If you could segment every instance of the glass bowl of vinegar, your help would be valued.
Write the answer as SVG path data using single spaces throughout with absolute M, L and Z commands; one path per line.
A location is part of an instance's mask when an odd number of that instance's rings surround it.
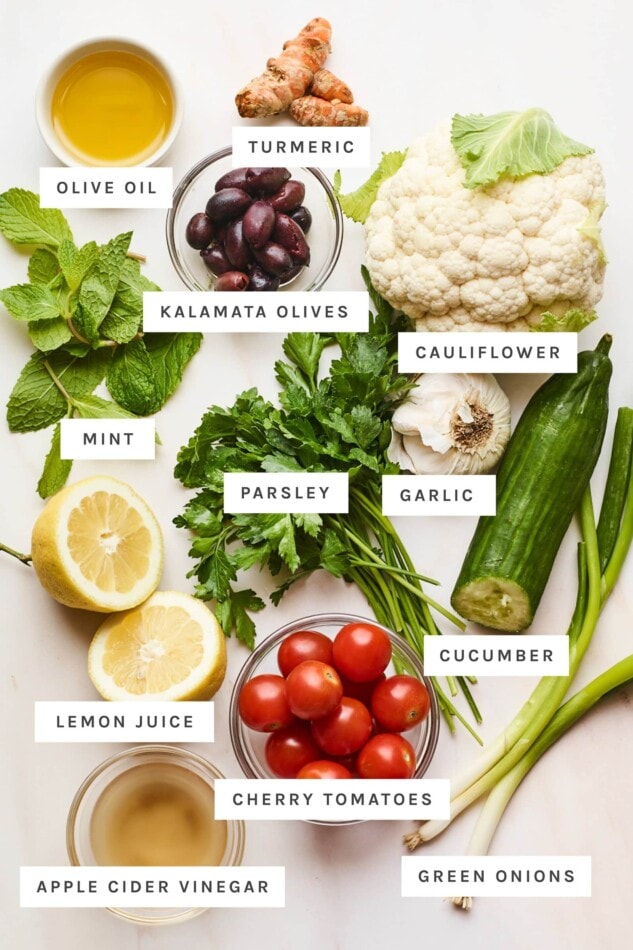
M 173 746 L 145 745 L 120 752 L 100 764 L 84 781 L 74 797 L 67 820 L 67 850 L 73 866 L 133 866 L 137 867 L 184 866 L 233 867 L 242 864 L 245 842 L 245 824 L 238 820 L 217 820 L 214 815 L 214 782 L 224 777 L 210 762 L 195 754 Z M 204 912 L 205 908 L 189 907 L 108 907 L 113 914 L 137 924 L 168 924 L 184 921 Z

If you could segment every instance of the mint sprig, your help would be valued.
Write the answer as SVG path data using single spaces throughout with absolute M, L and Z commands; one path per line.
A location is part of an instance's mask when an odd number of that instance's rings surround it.
M 22 370 L 7 403 L 7 422 L 12 432 L 29 432 L 55 425 L 51 444 L 37 488 L 44 499 L 60 489 L 67 480 L 72 463 L 59 458 L 60 422 L 64 417 L 111 418 L 158 413 L 180 382 L 187 364 L 201 345 L 201 334 L 142 334 L 142 291 L 161 289 L 142 274 L 139 262 L 128 255 L 132 232 L 121 233 L 103 246 L 93 242 L 77 247 L 70 226 L 60 209 L 41 209 L 38 194 L 15 188 L 0 195 L 0 232 L 15 244 L 33 247 L 28 266 L 28 281 L 0 290 L 0 300 L 12 317 L 25 324 L 35 351 Z M 113 401 L 94 394 L 95 389 L 105 382 Z

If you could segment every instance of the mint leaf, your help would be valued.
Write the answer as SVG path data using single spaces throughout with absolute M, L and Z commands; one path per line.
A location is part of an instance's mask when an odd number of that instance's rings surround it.
M 99 419 L 120 418 L 136 418 L 136 416 L 124 409 L 116 403 L 94 395 L 86 395 L 74 399 L 73 404 L 74 408 L 81 418 Z
M 144 340 L 139 339 L 118 347 L 108 371 L 106 382 L 108 389 L 115 400 L 125 409 L 139 416 L 145 416 L 153 413 L 162 405 L 158 391 L 158 385 L 152 361 L 146 348 Z
M 54 430 L 50 449 L 45 461 L 43 471 L 37 486 L 38 493 L 44 500 L 59 491 L 66 483 L 72 467 L 72 460 L 61 460 L 60 455 L 60 425 L 58 422 Z
M 55 254 L 47 249 L 41 248 L 37 248 L 33 253 L 30 258 L 28 266 L 28 276 L 30 281 L 35 284 L 51 285 L 61 274 L 60 268 Z
M 586 155 L 594 150 L 567 137 L 558 129 L 550 115 L 542 109 L 533 108 L 522 112 L 505 112 L 487 116 L 480 115 L 454 116 L 452 122 L 451 141 L 465 171 L 465 184 L 467 188 L 485 187 L 493 184 L 503 178 L 518 179 L 534 173 L 543 174 L 550 173 L 568 157 Z
M 406 159 L 407 150 L 383 153 L 379 165 L 367 181 L 353 192 L 344 195 L 340 193 L 341 178 L 340 171 L 337 171 L 334 177 L 334 190 L 344 214 L 350 219 L 360 223 L 365 223 L 378 192 L 380 185 L 398 171 Z
M 141 329 L 143 310 L 143 290 L 161 290 L 158 286 L 142 274 L 139 263 L 129 258 L 125 258 L 115 295 L 110 308 L 100 327 L 101 336 L 112 340 L 118 343 L 126 343 L 133 339 Z
M 114 298 L 131 238 L 131 232 L 127 232 L 114 238 L 100 250 L 99 255 L 88 271 L 80 287 L 76 312 L 73 316 L 73 321 L 82 335 L 94 346 L 98 345 L 99 336 L 98 331 L 101 324 L 109 310 Z
M 100 251 L 95 241 L 89 243 L 78 249 L 72 240 L 63 240 L 60 245 L 58 251 L 58 260 L 64 277 L 71 290 L 77 289 L 88 271 L 96 261 Z
M 598 318 L 595 311 L 584 311 L 576 308 L 567 310 L 564 314 L 555 314 L 549 311 L 542 313 L 539 325 L 529 327 L 532 332 L 579 332 Z
M 19 284 L 0 291 L 0 299 L 11 315 L 16 319 L 24 321 L 37 320 L 52 320 L 61 315 L 61 309 L 58 300 L 49 288 L 39 284 Z
M 38 350 L 46 352 L 54 350 L 67 343 L 73 338 L 67 322 L 64 318 L 59 317 L 52 320 L 41 320 L 31 321 L 28 325 L 28 329 L 29 335 L 33 344 Z
M 156 388 L 156 406 L 152 411 L 158 411 L 172 394 L 181 382 L 184 370 L 189 362 L 199 349 L 202 342 L 202 334 L 196 333 L 180 333 L 164 334 L 145 334 L 143 341 L 153 370 Z
M 65 239 L 72 239 L 72 233 L 66 219 L 59 209 L 40 209 L 39 196 L 32 192 L 17 188 L 13 188 L 0 195 L 0 232 L 15 244 L 42 245 L 56 247 Z

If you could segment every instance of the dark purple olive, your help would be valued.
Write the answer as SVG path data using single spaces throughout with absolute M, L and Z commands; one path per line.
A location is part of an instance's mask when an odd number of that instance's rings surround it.
M 224 246 L 225 252 L 234 269 L 243 271 L 247 270 L 253 259 L 251 250 L 243 235 L 243 219 L 232 221 L 227 227 Z
M 280 282 L 285 285 L 295 278 L 304 268 L 304 264 L 294 264 L 290 269 L 290 270 L 281 275 Z
M 268 167 L 266 168 L 248 168 L 246 171 L 244 188 L 250 195 L 271 195 L 276 192 L 280 188 L 282 184 L 290 178 L 290 171 L 285 168 L 280 168 Z
M 261 248 L 269 239 L 275 224 L 276 217 L 275 212 L 271 206 L 262 200 L 253 202 L 247 210 L 243 218 L 243 232 L 245 240 L 254 248 Z
M 245 190 L 246 174 L 248 170 L 245 166 L 241 168 L 233 169 L 221 177 L 215 184 L 215 192 L 228 188 L 237 188 Z
M 215 193 L 208 201 L 205 209 L 208 217 L 213 221 L 226 221 L 241 216 L 246 210 L 252 202 L 252 197 L 240 188 L 229 187 Z
M 289 216 L 282 214 L 278 214 L 273 231 L 273 240 L 288 251 L 294 263 L 305 265 L 309 263 L 310 255 L 309 248 L 302 230 L 298 224 Z
M 250 270 L 249 276 L 250 280 L 248 291 L 276 291 L 280 285 L 280 278 L 267 274 L 260 266 L 256 265 Z
M 213 226 L 211 221 L 205 213 L 196 213 L 190 220 L 187 226 L 185 235 L 188 244 L 193 248 L 200 250 L 206 248 L 210 243 L 213 238 Z
M 252 251 L 257 261 L 265 271 L 274 276 L 281 276 L 293 266 L 293 261 L 287 250 L 278 243 L 268 242 L 263 248 Z
M 291 212 L 289 216 L 296 222 L 305 234 L 309 232 L 312 222 L 312 216 L 308 208 L 304 206 L 300 206 L 295 210 Z
M 271 205 L 278 213 L 288 213 L 296 209 L 301 206 L 305 196 L 305 186 L 302 182 L 291 179 L 284 183 L 278 191 L 266 199 L 267 203 Z
M 227 291 L 231 292 L 238 291 L 246 291 L 249 284 L 249 279 L 248 275 L 240 271 L 232 270 L 225 273 L 216 280 L 214 287 L 214 291 Z
M 208 270 L 216 277 L 232 270 L 232 266 L 225 253 L 224 249 L 220 243 L 215 241 L 207 248 L 201 251 L 201 257 Z

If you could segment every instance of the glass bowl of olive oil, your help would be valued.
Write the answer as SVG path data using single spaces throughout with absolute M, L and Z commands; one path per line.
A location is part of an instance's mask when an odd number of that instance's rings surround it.
M 63 54 L 44 75 L 36 95 L 36 116 L 41 133 L 47 145 L 60 161 L 67 165 L 108 167 L 149 165 L 157 162 L 166 154 L 178 131 L 182 117 L 182 98 L 174 74 L 160 57 L 145 46 L 120 38 L 103 38 L 84 43 Z
M 203 757 L 177 747 L 148 744 L 123 751 L 104 761 L 84 781 L 74 797 L 67 820 L 67 850 L 73 866 L 122 866 L 145 867 L 187 866 L 232 867 L 242 864 L 245 841 L 245 829 L 242 820 L 216 820 L 214 812 L 214 783 L 225 776 Z M 164 924 L 187 920 L 203 912 L 204 908 L 186 907 L 110 908 L 111 913 L 135 923 Z

